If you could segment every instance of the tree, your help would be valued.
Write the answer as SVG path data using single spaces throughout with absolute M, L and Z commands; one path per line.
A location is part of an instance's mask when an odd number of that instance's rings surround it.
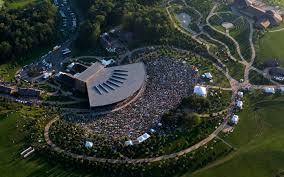
M 11 55 L 12 47 L 9 42 L 5 41 L 4 41 L 0 43 L 0 53 L 2 56 L 3 57 L 9 57 Z

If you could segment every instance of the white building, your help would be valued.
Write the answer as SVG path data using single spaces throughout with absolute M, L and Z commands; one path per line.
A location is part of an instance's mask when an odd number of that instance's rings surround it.
M 93 146 L 93 142 L 87 141 L 86 140 L 85 147 L 88 148 L 92 148 Z
M 264 87 L 264 92 L 267 93 L 274 94 L 275 93 L 275 89 L 272 87 L 266 87 L 265 89 Z
M 237 115 L 233 115 L 231 119 L 231 123 L 235 125 L 238 124 L 239 120 L 239 116 Z
M 52 73 L 50 72 L 45 72 L 43 75 L 43 79 L 48 79 L 51 75 L 52 77 Z
M 244 93 L 240 91 L 237 93 L 239 97 L 243 98 L 244 94 Z
M 198 85 L 194 87 L 194 93 L 199 96 L 206 97 L 207 95 L 207 89 L 205 87 L 201 86 L 198 86 Z
M 69 71 L 72 70 L 73 66 L 74 68 L 75 63 L 73 62 L 67 66 L 67 68 Z
M 209 80 L 213 79 L 213 77 L 211 73 L 209 72 L 205 73 L 204 74 L 204 78 L 209 79 Z
M 237 100 L 237 104 L 236 104 L 239 109 L 243 109 L 243 102 L 239 100 L 238 102 Z
M 137 138 L 138 143 L 142 143 L 143 142 L 149 138 L 150 138 L 150 135 L 148 133 L 144 133 L 143 135 Z
M 101 63 L 106 66 L 107 66 L 115 62 L 113 59 L 107 60 L 103 60 L 105 59 L 101 60 Z

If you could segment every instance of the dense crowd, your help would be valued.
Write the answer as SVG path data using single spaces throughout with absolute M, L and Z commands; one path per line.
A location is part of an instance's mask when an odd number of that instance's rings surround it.
M 119 111 L 102 116 L 97 117 L 93 115 L 92 119 L 80 119 L 80 124 L 83 125 L 96 134 L 102 135 L 111 138 L 125 137 L 135 139 L 144 133 L 159 122 L 162 115 L 166 112 L 176 107 L 180 103 L 182 98 L 189 95 L 194 81 L 193 72 L 192 68 L 188 65 L 179 60 L 168 58 L 160 58 L 158 59 L 144 61 L 147 71 L 147 75 L 146 88 L 142 96 L 135 102 L 123 109 Z M 87 120 L 89 121 L 82 122 L 82 121 Z

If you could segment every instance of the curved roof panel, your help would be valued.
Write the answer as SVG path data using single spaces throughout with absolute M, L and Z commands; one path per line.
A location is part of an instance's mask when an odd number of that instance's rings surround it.
M 89 99 L 89 103 L 90 107 L 99 107 L 113 104 L 124 100 L 131 96 L 136 92 L 143 86 L 146 76 L 146 72 L 144 64 L 142 63 L 137 63 L 133 64 L 118 66 L 106 68 L 101 66 L 97 63 L 94 64 L 81 74 L 82 75 L 76 78 L 83 81 L 87 84 L 86 85 Z

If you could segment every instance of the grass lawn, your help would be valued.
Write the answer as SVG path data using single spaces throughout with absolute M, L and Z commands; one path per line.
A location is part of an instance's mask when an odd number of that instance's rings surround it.
M 269 33 L 265 33 L 265 34 L 258 42 L 259 47 L 258 52 L 258 56 L 256 61 L 258 65 L 259 64 L 268 59 L 272 58 L 276 58 L 280 61 L 282 68 L 284 65 L 284 52 L 283 48 L 284 44 L 284 31 L 279 31 L 281 32 Z
M 83 172 L 78 173 L 78 172 L 71 169 L 65 169 L 57 165 L 53 165 L 47 162 L 44 158 L 40 158 L 35 154 L 30 157 L 26 159 L 22 159 L 20 156 L 20 152 L 28 146 L 24 146 L 24 142 L 25 142 L 23 134 L 16 128 L 18 118 L 20 118 L 17 113 L 12 113 L 7 116 L 4 114 L 0 114 L 0 135 L 1 133 L 0 140 L 0 168 L 1 176 L 10 177 L 39 177 L 37 176 L 46 177 L 54 177 L 52 176 L 61 177 L 83 177 L 94 176 L 92 175 L 87 175 Z
M 268 4 L 271 5 L 281 6 L 279 7 L 284 8 L 284 0 L 266 0 L 262 1 Z
M 234 146 L 238 150 L 200 170 L 193 174 L 184 174 L 183 177 L 224 177 L 228 176 L 233 177 L 261 177 L 276 176 L 282 172 L 284 172 L 284 165 L 283 167 L 284 159 L 284 121 L 283 117 L 284 111 L 283 107 L 284 103 L 284 97 L 276 98 L 274 96 L 262 97 L 251 97 L 250 100 L 257 100 L 259 104 L 248 100 L 246 101 L 251 103 L 246 105 L 246 109 L 240 113 L 240 122 L 231 135 L 224 136 L 225 141 Z M 260 99 L 269 100 L 266 102 L 259 103 Z

